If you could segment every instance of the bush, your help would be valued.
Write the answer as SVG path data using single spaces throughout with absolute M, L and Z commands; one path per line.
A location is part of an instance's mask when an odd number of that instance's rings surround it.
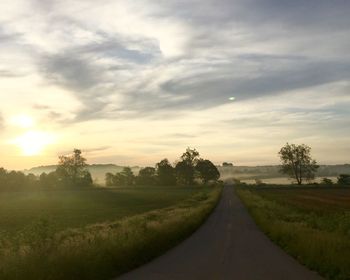
M 350 175 L 348 174 L 340 174 L 337 179 L 338 179 L 338 182 L 337 183 L 341 185 L 350 185 Z

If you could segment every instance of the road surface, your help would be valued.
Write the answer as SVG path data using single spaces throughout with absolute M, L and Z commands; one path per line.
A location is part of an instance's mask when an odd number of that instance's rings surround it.
M 175 279 L 184 280 L 208 279 L 213 280 L 219 279 L 256 280 L 264 279 L 271 280 L 304 280 L 322 279 L 320 276 L 304 267 L 274 244 L 259 230 L 234 192 L 233 187 L 226 186 L 217 207 L 205 223 L 191 236 L 179 245 L 149 263 L 121 276 L 118 280 L 171 280 Z

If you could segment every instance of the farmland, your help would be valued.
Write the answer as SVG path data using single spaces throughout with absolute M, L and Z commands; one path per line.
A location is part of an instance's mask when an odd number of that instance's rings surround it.
M 0 279 L 108 279 L 143 263 L 151 258 L 160 254 L 177 243 L 198 227 L 211 211 L 215 205 L 219 196 L 220 188 L 213 187 L 209 188 L 195 187 L 197 188 L 159 188 L 143 188 L 108 190 L 50 191 L 27 193 L 2 193 L 0 199 L 1 211 L 0 222 L 3 230 L 0 235 Z
M 290 187 L 272 188 L 266 187 L 259 189 L 258 187 L 252 188 L 237 188 L 237 192 L 260 228 L 276 243 L 300 262 L 312 269 L 317 271 L 322 275 L 328 279 L 350 279 L 350 189 L 330 187 L 328 188 L 317 188 L 313 187 L 303 188 Z
M 21 230 L 40 220 L 47 220 L 56 232 L 68 228 L 75 228 L 84 226 L 95 223 L 110 221 L 156 209 L 167 207 L 184 199 L 196 192 L 199 188 L 154 188 L 131 188 L 109 189 L 100 189 L 92 188 L 84 190 L 53 190 L 0 193 L 0 222 L 2 228 L 11 233 Z

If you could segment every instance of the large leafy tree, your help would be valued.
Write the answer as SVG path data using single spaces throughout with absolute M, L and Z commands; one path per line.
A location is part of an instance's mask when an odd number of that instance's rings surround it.
M 165 186 L 171 186 L 176 184 L 175 170 L 174 168 L 167 159 L 163 159 L 158 163 L 156 165 L 156 173 L 159 184 Z
M 279 151 L 279 155 L 281 160 L 281 172 L 286 174 L 295 179 L 300 186 L 304 180 L 309 181 L 313 179 L 318 168 L 319 167 L 314 159 L 311 158 L 311 148 L 305 144 L 297 145 L 288 143 Z
M 78 149 L 74 149 L 73 154 L 65 156 L 60 156 L 58 166 L 56 170 L 57 175 L 59 179 L 64 185 L 83 186 L 92 185 L 92 180 L 91 175 L 87 169 L 87 165 L 86 160 L 81 154 L 83 153 Z
M 209 182 L 210 181 L 216 181 L 219 179 L 220 175 L 220 174 L 216 166 L 209 160 L 199 159 L 196 165 L 196 171 L 198 171 L 199 176 L 201 179 L 205 184 Z
M 199 153 L 196 149 L 187 148 L 180 158 L 182 160 L 177 163 L 175 167 L 176 173 L 177 182 L 182 185 L 191 185 L 194 183 L 195 173 L 196 170 L 195 167 L 199 159 L 200 154 Z

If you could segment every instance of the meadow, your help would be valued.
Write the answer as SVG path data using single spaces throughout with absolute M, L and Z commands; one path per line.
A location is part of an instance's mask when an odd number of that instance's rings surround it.
M 350 189 L 333 187 L 281 187 L 277 188 L 266 186 L 262 188 L 256 187 L 236 187 L 236 191 L 239 196 L 250 212 L 258 226 L 266 233 L 268 237 L 296 259 L 311 269 L 317 271 L 327 279 L 337 279 L 341 280 L 350 279 Z
M 109 279 L 140 265 L 167 250 L 185 238 L 203 222 L 215 206 L 217 202 L 221 191 L 221 187 L 165 188 L 150 188 L 85 190 L 73 191 L 47 191 L 27 193 L 2 193 L 0 199 L 0 221 L 2 228 L 0 235 L 0 279 Z
M 57 190 L 27 191 L 0 193 L 0 222 L 1 226 L 0 233 L 5 231 L 11 234 L 23 230 L 41 221 L 47 221 L 53 231 L 59 231 L 68 228 L 75 228 L 84 226 L 95 223 L 110 221 L 156 209 L 166 207 L 176 203 L 184 199 L 198 191 L 198 188 L 162 187 L 147 187 L 142 188 L 93 188 L 73 190 Z

